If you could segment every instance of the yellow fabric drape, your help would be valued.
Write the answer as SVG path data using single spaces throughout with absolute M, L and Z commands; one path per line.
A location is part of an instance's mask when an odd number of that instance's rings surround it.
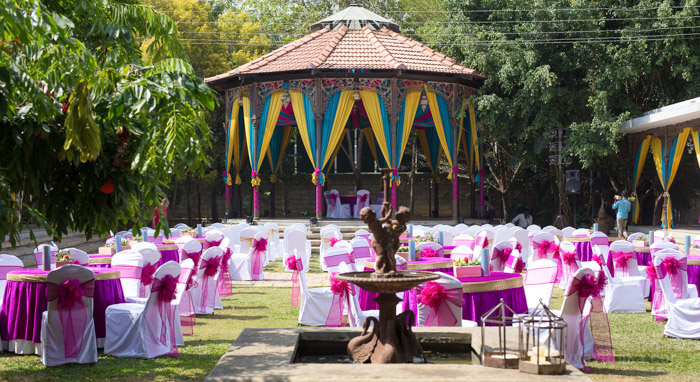
M 437 173 L 439 166 L 440 161 L 442 154 L 442 146 L 438 147 L 437 162 L 434 166 L 432 160 L 430 153 L 430 148 L 425 130 L 416 130 L 419 141 L 421 145 L 423 151 L 431 168 L 434 172 L 437 180 Z
M 389 168 L 392 168 L 392 162 L 388 150 L 387 142 L 385 138 L 384 129 L 379 102 L 379 98 L 376 92 L 369 90 L 361 90 L 360 92 L 363 103 L 367 112 L 371 127 L 378 145 Z
M 343 90 L 341 93 L 338 106 L 333 123 L 331 132 L 325 154 L 323 162 L 319 168 L 323 169 L 325 166 L 334 155 L 333 154 L 336 150 L 340 140 L 342 139 L 346 124 L 355 102 L 351 96 L 354 91 L 350 90 Z
M 663 157 L 662 150 L 662 144 L 660 139 L 656 137 L 652 137 L 651 140 L 652 153 L 656 171 L 662 185 L 664 185 L 663 172 L 663 167 L 664 165 L 662 155 Z
M 257 163 L 255 167 L 255 172 L 258 172 L 264 160 L 265 155 L 269 148 L 270 141 L 274 133 L 277 122 L 281 111 L 282 105 L 281 97 L 283 93 L 282 92 L 272 93 L 270 100 L 270 104 L 266 121 L 266 124 L 262 142 L 259 146 L 260 148 L 260 153 L 258 153 Z
M 294 91 L 290 90 L 289 92 L 294 112 L 295 112 L 295 117 L 302 141 L 304 147 L 311 162 L 313 167 L 317 168 L 315 161 L 315 156 L 310 144 L 304 104 L 303 95 L 300 91 Z
M 419 105 L 421 93 L 420 91 L 410 92 L 406 97 L 404 111 L 403 127 L 403 131 L 401 139 L 401 145 L 399 150 L 400 154 L 397 158 L 402 158 L 407 144 L 409 139 L 418 105 Z
M 680 164 L 681 158 L 684 151 L 687 140 L 692 128 L 684 128 L 682 132 L 678 135 L 674 153 L 673 158 L 673 163 L 671 163 L 671 171 L 668 182 L 667 189 L 668 190 L 672 184 Z
M 646 158 L 648 151 L 649 144 L 652 137 L 650 136 L 645 137 L 640 146 L 639 153 L 639 161 L 637 165 L 638 167 L 636 170 L 636 177 L 634 181 L 633 194 L 634 192 L 636 196 L 636 188 L 640 179 L 642 171 Z M 638 224 L 640 212 L 639 198 L 635 197 L 634 205 L 635 205 L 634 211 L 633 222 L 636 224 Z
M 468 107 L 471 129 L 471 142 L 472 148 L 471 153 L 472 157 L 472 161 L 475 165 L 475 170 L 480 172 L 480 162 L 479 155 L 478 138 L 476 120 L 476 115 L 474 107 L 471 103 Z
M 232 102 L 229 125 L 229 137 L 227 157 L 227 185 L 233 185 L 231 170 L 231 163 L 235 163 L 235 184 L 241 185 L 241 180 L 239 172 L 241 167 L 242 150 L 246 150 L 246 147 L 241 145 L 242 142 L 239 142 L 239 129 L 242 127 L 238 125 L 239 114 L 241 106 L 237 103 L 240 98 L 236 98 Z M 242 97 L 244 114 L 244 119 L 246 134 L 249 132 L 250 118 L 250 99 L 247 97 Z
M 453 164 L 452 159 L 449 148 L 447 144 L 443 126 L 439 109 L 436 96 L 434 92 L 430 91 L 429 92 L 426 87 L 426 93 L 433 118 L 435 128 L 446 158 L 449 164 L 450 170 L 447 178 L 452 180 L 453 174 Z
M 366 140 L 369 146 L 370 150 L 370 151 L 377 166 L 380 166 L 380 162 L 378 160 L 373 133 L 372 128 L 370 127 L 368 128 L 364 128 L 362 129 Z

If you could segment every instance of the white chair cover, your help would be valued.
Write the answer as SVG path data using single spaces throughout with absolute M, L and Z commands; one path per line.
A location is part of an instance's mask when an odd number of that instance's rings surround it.
M 463 286 L 460 280 L 454 277 L 441 272 L 435 272 L 440 275 L 440 279 L 421 284 L 416 288 L 416 297 L 418 302 L 417 309 L 417 326 L 443 326 L 462 327 L 462 290 Z M 444 299 L 440 300 L 434 296 L 444 296 Z M 443 293 L 434 293 L 438 290 Z
M 352 248 L 342 247 L 340 246 L 331 248 L 325 251 L 321 262 L 325 265 L 328 272 L 339 272 L 339 265 L 344 262 L 350 266 L 355 271 L 355 264 L 354 259 L 352 256 Z
M 623 312 L 632 313 L 646 313 L 643 293 L 645 280 L 641 277 L 617 277 L 617 272 L 613 278 L 607 266 L 603 264 L 602 269 L 608 279 L 608 282 L 605 288 L 605 297 L 604 304 L 605 310 L 609 313 Z M 593 253 L 603 258 L 604 254 L 599 251 L 603 250 L 610 253 L 608 246 L 593 246 Z M 608 255 L 606 261 L 614 261 Z
M 198 268 L 197 279 L 197 284 L 191 290 L 192 300 L 195 308 L 195 312 L 199 314 L 207 314 L 212 313 L 215 307 L 218 291 L 217 287 L 223 253 L 222 249 L 219 246 L 206 249 L 203 254 Z
M 494 243 L 493 249 L 491 254 L 490 263 L 491 271 L 498 272 L 503 272 L 514 249 L 513 244 L 507 241 L 503 241 Z
M 88 254 L 84 251 L 76 248 L 66 248 L 68 249 L 64 249 L 64 251 L 69 251 L 71 258 L 72 258 L 76 261 L 78 265 L 85 266 L 89 265 L 89 258 Z
M 470 260 L 473 258 L 473 254 L 472 249 L 465 245 L 461 245 L 452 249 L 450 256 L 451 260 L 462 259 L 466 259 Z
M 161 266 L 156 273 L 152 291 L 145 304 L 131 303 L 117 304 L 109 306 L 106 311 L 106 325 L 105 354 L 117 357 L 140 358 L 151 358 L 163 355 L 178 356 L 176 318 L 179 314 L 177 303 L 177 284 L 181 271 L 180 265 L 172 260 Z
M 131 249 L 116 253 L 112 258 L 111 264 L 111 268 L 120 271 L 120 279 L 125 298 L 134 297 L 139 297 L 140 285 L 140 281 L 144 260 L 142 255 L 136 250 Z
M 660 251 L 653 260 L 662 294 L 668 319 L 664 331 L 664 335 L 672 337 L 696 339 L 700 339 L 700 298 L 695 297 L 677 298 L 676 292 L 669 278 L 678 277 L 670 273 L 668 267 L 664 263 L 665 259 L 672 257 L 681 262 L 685 255 L 677 252 L 675 253 L 668 251 Z
M 95 277 L 92 271 L 82 266 L 69 264 L 50 272 L 47 277 L 48 310 L 42 313 L 41 332 L 42 347 L 41 360 L 45 366 L 56 366 L 68 363 L 97 363 L 97 348 L 93 316 L 94 299 L 93 298 Z
M 524 288 L 529 312 L 533 311 L 541 300 L 544 305 L 549 306 L 556 277 L 557 271 L 557 266 L 555 262 L 547 259 L 543 259 L 534 261 L 530 264 L 526 272 L 524 283 Z
M 437 243 L 433 242 L 423 242 L 416 245 L 416 251 L 421 251 L 421 257 L 429 257 L 429 254 L 433 254 L 432 258 L 433 257 L 444 257 L 444 250 L 443 246 Z
M 698 297 L 698 292 L 694 284 L 689 284 L 687 274 L 687 256 L 683 253 L 677 250 L 671 249 L 664 249 L 655 253 L 654 258 L 654 264 L 658 263 L 655 259 L 659 258 L 660 264 L 663 264 L 663 268 L 655 265 L 654 269 L 655 277 L 655 292 L 652 298 L 652 314 L 660 321 L 668 317 L 669 309 L 667 305 L 669 298 L 673 298 L 682 300 L 687 299 L 693 299 Z M 664 274 L 668 274 L 669 284 L 673 292 L 673 296 L 667 296 L 663 291 L 660 284 L 660 278 L 664 278 Z
M 137 251 L 143 256 L 143 265 L 141 273 L 138 298 L 147 298 L 150 293 L 151 286 L 154 280 L 154 276 L 161 258 L 160 252 L 151 248 L 143 248 Z
M 251 266 L 250 250 L 255 236 L 258 232 L 255 228 L 247 227 L 240 231 L 240 242 L 237 251 L 233 253 L 231 258 L 232 262 L 232 266 L 231 268 L 233 273 L 231 274 L 232 280 L 251 280 L 252 276 L 250 272 Z
M 356 196 L 356 202 L 354 206 L 353 216 L 355 219 L 359 219 L 359 212 L 365 207 L 370 207 L 370 191 L 362 189 L 357 191 Z
M 267 257 L 268 261 L 273 261 L 276 259 L 280 258 L 283 256 L 281 243 L 279 237 L 279 228 L 278 224 L 270 222 L 265 224 L 263 229 L 268 233 L 268 253 Z
M 453 238 L 453 246 L 464 246 L 468 247 L 472 250 L 474 249 L 475 243 L 475 238 L 472 236 L 468 234 L 464 233 L 458 235 Z
M 23 263 L 18 257 L 11 255 L 4 254 L 0 254 L 0 307 L 2 304 L 3 298 L 6 286 L 6 277 L 8 272 L 18 270 L 24 269 Z M 2 350 L 2 345 L 0 345 L 0 350 Z
M 360 237 L 356 237 L 350 241 L 352 248 L 352 253 L 355 260 L 356 268 L 359 270 L 363 270 L 365 261 L 371 259 L 371 255 L 370 246 L 368 242 L 365 238 Z

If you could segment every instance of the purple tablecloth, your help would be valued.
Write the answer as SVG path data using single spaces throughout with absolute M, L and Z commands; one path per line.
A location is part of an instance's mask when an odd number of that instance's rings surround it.
M 7 281 L 3 302 L 0 308 L 0 340 L 24 340 L 40 344 L 42 313 L 47 310 L 47 284 L 43 282 L 33 282 Z M 105 324 L 105 310 L 110 305 L 125 302 L 120 279 L 95 280 L 94 296 L 94 309 L 93 314 L 96 338 L 104 338 L 106 333 Z M 48 274 L 48 272 L 38 269 L 23 269 L 25 270 L 9 272 L 11 274 Z M 113 271 L 107 268 L 91 268 L 95 274 Z
M 470 293 L 463 292 L 462 318 L 468 320 L 474 321 L 481 326 L 481 316 L 499 303 L 502 298 L 506 304 L 517 313 L 527 313 L 528 309 L 523 285 L 514 288 L 491 291 Z M 464 284 L 475 282 L 482 282 L 495 281 L 519 277 L 523 277 L 519 274 L 515 274 L 499 272 L 493 272 L 489 277 L 458 278 Z M 410 309 L 417 315 L 417 302 L 415 288 L 404 293 L 403 310 Z
M 90 258 L 88 259 L 101 259 L 110 258 L 114 255 L 91 254 L 87 256 Z M 105 263 L 101 263 L 99 264 L 89 264 L 88 267 L 91 268 L 111 268 L 111 264 Z
M 580 261 L 584 262 L 587 261 L 591 261 L 593 253 L 590 241 L 578 241 L 573 243 L 576 248 L 577 253 L 579 257 Z
M 358 299 L 362 310 L 373 310 L 378 309 L 378 305 L 374 300 L 379 294 L 366 291 L 360 288 Z M 407 262 L 408 266 L 412 265 L 425 266 L 428 264 L 438 262 L 443 262 L 450 259 L 442 257 L 424 257 L 419 260 Z M 423 268 L 419 270 L 438 272 L 452 272 L 452 268 Z M 364 271 L 372 271 L 375 269 L 365 267 Z
M 179 252 L 175 244 L 156 244 L 157 247 L 161 255 L 161 258 L 158 264 L 159 267 L 164 264 L 168 261 L 174 261 L 179 263 Z

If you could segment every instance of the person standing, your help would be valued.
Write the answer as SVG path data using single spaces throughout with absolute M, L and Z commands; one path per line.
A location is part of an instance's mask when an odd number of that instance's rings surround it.
M 164 217 L 167 219 L 167 209 L 169 206 L 169 202 L 166 198 L 161 201 L 161 207 L 160 211 L 159 208 L 155 207 L 154 211 L 153 224 L 153 228 L 156 229 L 156 226 L 159 224 L 160 220 L 160 212 L 162 212 Z
M 522 228 L 526 228 L 531 225 L 533 220 L 527 208 L 525 208 L 522 213 L 519 214 L 515 216 L 511 223 L 516 225 Z
M 626 238 L 627 234 L 627 226 L 629 213 L 631 209 L 631 202 L 627 198 L 628 194 L 626 190 L 622 190 L 621 196 L 615 196 L 616 201 L 613 205 L 612 208 L 618 212 L 616 217 L 617 223 L 617 232 L 619 237 Z

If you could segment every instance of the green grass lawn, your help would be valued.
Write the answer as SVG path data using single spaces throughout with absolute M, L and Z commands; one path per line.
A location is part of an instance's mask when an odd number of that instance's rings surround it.
M 43 367 L 38 356 L 19 356 L 9 352 L 0 353 L 0 379 L 10 381 L 47 380 L 201 380 L 206 377 L 220 358 L 244 328 L 265 328 L 296 327 L 298 309 L 290 306 L 290 288 L 234 287 L 234 296 L 223 299 L 224 311 L 218 310 L 212 315 L 198 315 L 194 335 L 185 337 L 187 346 L 180 348 L 180 358 L 162 357 L 148 360 L 115 358 L 99 353 L 98 363 L 94 365 L 68 365 L 50 368 Z M 663 338 L 663 325 L 652 320 L 648 314 L 609 314 L 610 319 L 616 363 L 608 363 L 593 361 L 586 362 L 591 369 L 590 377 L 597 381 L 636 381 L 641 380 L 664 381 L 700 381 L 700 341 Z M 552 305 L 557 310 L 561 305 L 564 293 L 555 287 Z M 282 271 L 279 261 L 267 266 L 265 271 Z M 311 267 L 319 273 L 317 256 Z

